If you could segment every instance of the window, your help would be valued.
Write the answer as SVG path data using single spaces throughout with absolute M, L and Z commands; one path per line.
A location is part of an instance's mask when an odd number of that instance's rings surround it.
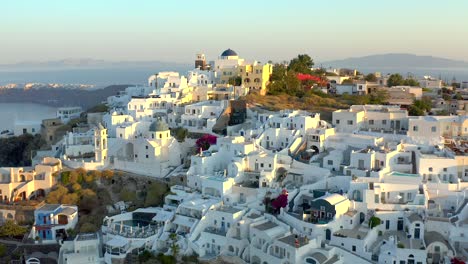
M 373 202 L 378 203 L 379 203 L 379 195 L 377 194 L 375 194 L 375 201 Z
M 327 161 L 328 165 L 333 165 L 333 160 L 329 160 Z
M 347 123 L 349 125 L 353 125 L 353 120 L 348 120 Z
M 434 126 L 431 127 L 431 132 L 436 132 L 436 127 Z
M 325 206 L 320 206 L 320 210 L 322 211 L 325 211 Z
M 146 147 L 147 150 L 148 148 L 148 146 L 144 146 Z
M 336 121 L 336 124 L 340 124 L 340 120 L 338 118 Z
M 352 251 L 355 252 L 356 252 L 356 246 L 354 244 L 352 247 Z
M 149 155 L 146 155 L 146 158 L 149 158 Z
M 387 120 L 382 120 L 382 125 L 386 125 L 387 124 Z
M 374 125 L 374 120 L 369 120 L 369 125 Z
M 413 126 L 413 131 L 418 131 L 418 126 Z
M 443 168 L 443 171 L 446 172 L 447 172 L 447 168 Z
M 428 172 L 433 172 L 433 168 L 431 167 L 430 166 L 428 170 L 430 171 Z

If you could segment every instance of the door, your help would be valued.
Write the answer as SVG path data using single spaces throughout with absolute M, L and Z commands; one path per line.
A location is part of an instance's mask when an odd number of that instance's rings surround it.
M 396 124 L 395 130 L 399 131 L 400 129 L 400 121 L 398 120 L 397 119 Z
M 402 229 L 403 231 L 403 219 L 402 218 L 398 218 L 397 230 L 401 231 Z
M 420 237 L 420 229 L 419 228 L 415 228 L 414 237 L 415 239 L 419 239 Z
M 390 221 L 388 220 L 386 220 L 386 230 L 389 230 L 390 228 Z
M 326 240 L 331 240 L 331 230 L 330 229 L 326 229 Z

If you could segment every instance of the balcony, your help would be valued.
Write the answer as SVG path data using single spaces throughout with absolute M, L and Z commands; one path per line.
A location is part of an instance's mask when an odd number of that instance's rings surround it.
M 221 236 L 225 237 L 227 232 L 228 231 L 224 228 L 207 227 L 204 231 L 205 232 Z

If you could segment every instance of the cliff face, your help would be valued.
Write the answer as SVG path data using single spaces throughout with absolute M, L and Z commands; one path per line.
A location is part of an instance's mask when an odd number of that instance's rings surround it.
M 23 89 L 4 89 L 0 90 L 0 103 L 34 103 L 56 107 L 67 106 L 80 106 L 84 109 L 87 109 L 104 101 L 110 96 L 115 95 L 130 85 L 113 85 L 102 89 L 91 90 L 79 89 L 48 88 L 32 89 L 25 90 Z

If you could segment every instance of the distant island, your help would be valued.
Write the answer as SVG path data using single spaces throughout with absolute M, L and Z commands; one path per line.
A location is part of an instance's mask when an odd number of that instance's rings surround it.
M 187 64 L 171 62 L 155 61 L 112 61 L 84 58 L 66 58 L 66 59 L 46 61 L 24 61 L 16 63 L 6 64 L 0 64 L 0 71 L 25 71 L 38 70 L 42 71 L 49 70 L 96 69 L 117 69 L 140 68 L 156 68 L 161 70 L 165 68 L 173 70 L 181 69 L 185 70 L 187 68 Z
M 88 109 L 105 101 L 109 96 L 116 95 L 130 85 L 112 85 L 105 88 L 92 90 L 80 89 L 54 88 L 45 87 L 40 89 L 30 89 L 26 90 L 22 89 L 6 89 L 0 90 L 0 103 L 33 103 L 55 107 L 70 106 L 80 106 L 84 109 Z
M 413 54 L 399 53 L 392 53 L 388 54 L 382 54 L 359 57 L 354 57 L 340 60 L 328 61 L 319 63 L 324 67 L 339 67 L 362 68 L 374 68 L 378 69 L 397 68 L 468 68 L 468 62 L 464 61 L 430 56 L 422 56 Z

